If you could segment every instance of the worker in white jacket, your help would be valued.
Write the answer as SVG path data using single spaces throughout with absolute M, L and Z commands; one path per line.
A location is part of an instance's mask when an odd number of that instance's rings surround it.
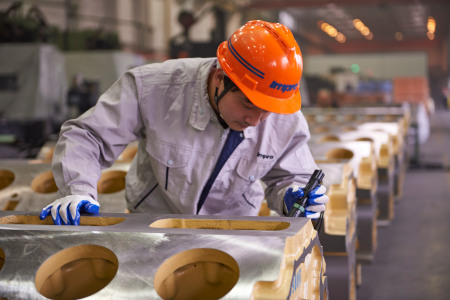
M 300 110 L 301 103 L 299 83 L 302 72 L 302 61 L 300 49 L 289 29 L 282 24 L 259 21 L 249 21 L 218 47 L 217 58 L 194 58 L 170 60 L 138 67 L 127 72 L 100 97 L 97 105 L 76 119 L 64 123 L 55 150 L 52 167 L 60 198 L 43 209 L 40 216 L 43 220 L 50 212 L 55 224 L 79 224 L 80 212 L 97 213 L 101 204 L 97 202 L 97 185 L 102 169 L 110 167 L 129 143 L 139 139 L 138 151 L 126 176 L 126 202 L 130 212 L 189 214 L 208 214 L 254 216 L 258 214 L 262 201 L 266 199 L 270 208 L 281 214 L 286 214 L 295 201 L 304 194 L 302 188 L 317 167 L 307 144 L 310 135 L 306 121 Z M 309 193 L 307 216 L 316 219 L 328 201 L 323 185 Z M 265 191 L 260 181 L 265 183 Z

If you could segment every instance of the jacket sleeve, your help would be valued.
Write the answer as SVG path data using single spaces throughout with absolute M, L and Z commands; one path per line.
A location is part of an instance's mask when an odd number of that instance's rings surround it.
M 308 126 L 305 119 L 301 113 L 299 113 L 300 118 L 296 124 L 296 130 L 285 150 L 272 168 L 261 180 L 266 184 L 265 196 L 269 206 L 273 210 L 282 216 L 284 213 L 284 195 L 288 188 L 294 185 L 304 187 L 317 166 L 312 155 L 309 147 L 307 143 L 310 137 Z
M 88 195 L 97 200 L 97 182 L 101 175 L 101 170 L 111 166 L 127 145 L 131 142 L 142 137 L 142 130 L 143 124 L 139 109 L 139 101 L 142 87 L 141 78 L 137 76 L 139 69 L 127 73 L 112 85 L 105 93 L 101 95 L 96 105 L 85 113 L 76 119 L 66 121 L 61 128 L 59 139 L 56 145 L 52 165 L 55 181 L 59 189 L 59 196 L 76 195 Z

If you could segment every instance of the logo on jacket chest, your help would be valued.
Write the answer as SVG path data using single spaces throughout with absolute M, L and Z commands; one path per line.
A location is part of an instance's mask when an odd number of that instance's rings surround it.
M 267 154 L 263 154 L 259 152 L 257 153 L 257 157 L 261 157 L 263 159 L 272 159 L 275 157 L 272 155 Z

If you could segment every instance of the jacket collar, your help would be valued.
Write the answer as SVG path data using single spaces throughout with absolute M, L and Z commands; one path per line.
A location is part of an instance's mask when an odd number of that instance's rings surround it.
M 190 125 L 199 130 L 204 130 L 209 122 L 210 122 L 211 118 L 215 116 L 214 112 L 209 102 L 208 89 L 208 78 L 211 70 L 217 63 L 217 59 L 211 59 L 205 63 L 200 66 L 195 85 L 195 92 L 192 106 L 189 121 Z

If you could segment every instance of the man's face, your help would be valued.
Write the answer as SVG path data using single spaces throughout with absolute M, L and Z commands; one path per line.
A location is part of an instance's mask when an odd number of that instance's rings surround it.
M 230 90 L 224 96 L 219 102 L 219 110 L 222 117 L 231 129 L 238 131 L 242 131 L 250 126 L 256 126 L 270 115 L 271 112 L 262 109 L 256 106 L 245 96 L 243 92 Z M 223 89 L 223 80 L 219 88 L 219 95 Z

